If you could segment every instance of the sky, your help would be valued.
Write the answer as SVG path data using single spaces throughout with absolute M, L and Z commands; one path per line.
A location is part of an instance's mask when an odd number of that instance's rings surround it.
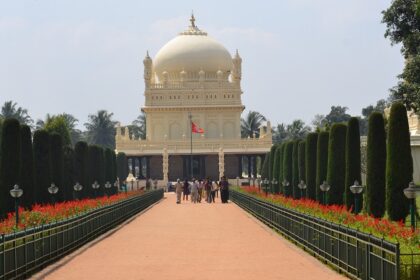
M 315 114 L 328 114 L 332 105 L 347 106 L 351 115 L 361 115 L 361 109 L 389 95 L 389 89 L 397 83 L 397 75 L 402 71 L 403 61 L 398 44 L 392 47 L 388 39 L 384 38 L 385 25 L 381 23 L 381 12 L 391 4 L 390 0 L 365 1 L 307 0 L 248 1 L 244 0 L 213 1 L 71 0 L 0 0 L 0 105 L 11 99 L 27 110 L 34 120 L 45 118 L 46 114 L 71 113 L 78 119 L 81 129 L 90 115 L 104 109 L 114 113 L 114 119 L 129 125 L 139 114 L 144 102 L 143 59 L 148 49 L 152 58 L 165 43 L 187 28 L 191 11 L 194 11 L 197 26 L 224 45 L 233 54 L 237 48 L 243 60 L 242 69 L 242 102 L 246 106 L 245 113 L 251 110 L 258 111 L 267 117 L 273 124 L 291 122 L 295 119 L 301 119 L 310 124 Z

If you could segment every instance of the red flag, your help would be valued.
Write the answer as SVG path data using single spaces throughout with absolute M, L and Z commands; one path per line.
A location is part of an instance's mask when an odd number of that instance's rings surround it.
M 204 133 L 204 129 L 203 129 L 199 127 L 194 123 L 192 121 L 192 133 Z

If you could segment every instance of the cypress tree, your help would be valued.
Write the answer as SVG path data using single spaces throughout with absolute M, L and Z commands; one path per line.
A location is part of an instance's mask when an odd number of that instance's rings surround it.
M 106 169 L 105 156 L 105 152 L 104 148 L 101 147 L 103 146 L 98 146 L 99 150 L 98 149 L 99 157 L 98 167 L 99 171 L 99 179 L 98 183 L 100 184 L 100 187 L 98 191 L 99 195 L 101 196 L 105 195 L 105 187 L 104 187 L 106 180 L 105 182 L 106 176 Z
M 48 132 L 44 130 L 38 130 L 34 132 L 33 141 L 34 160 L 35 180 L 35 192 L 34 201 L 37 203 L 48 203 L 50 200 L 50 195 L 48 191 L 48 187 L 50 187 L 51 181 L 51 174 L 50 151 L 50 137 Z
M 90 195 L 90 197 L 98 197 L 102 195 L 104 186 L 103 187 L 104 175 L 104 170 L 103 149 L 96 145 L 90 145 L 88 148 L 88 153 L 89 157 L 88 162 L 89 162 L 88 167 L 89 171 L 88 173 L 89 175 L 88 192 Z M 101 186 L 97 189 L 95 191 L 92 187 L 95 181 Z
M 299 166 L 298 149 L 300 141 L 296 140 L 297 141 L 293 141 L 292 156 L 292 181 L 293 193 L 293 197 L 299 199 L 300 197 L 300 189 L 298 188 L 299 180 Z
M 292 196 L 293 191 L 292 188 L 293 166 L 292 168 L 293 161 L 292 163 L 293 149 L 293 142 L 287 142 L 285 145 L 283 157 L 283 179 L 289 182 L 289 186 L 283 188 L 284 190 L 284 195 L 287 196 Z
M 272 145 L 272 147 L 270 149 L 269 166 L 269 178 L 268 178 L 270 182 L 270 188 L 272 187 L 271 184 L 271 182 L 273 178 L 274 165 L 275 155 L 275 151 L 277 147 L 277 145 Z
M 345 124 L 340 123 L 336 123 L 331 126 L 329 141 L 328 162 L 327 181 L 331 187 L 327 195 L 329 204 L 333 204 L 342 205 L 344 201 L 343 202 L 345 187 L 345 155 L 346 133 L 347 129 Z
M 104 151 L 105 167 L 105 182 L 109 182 L 111 184 L 111 188 L 105 191 L 109 194 L 113 194 L 113 185 L 115 180 L 113 176 L 113 154 L 115 154 L 110 148 L 106 148 Z
M 320 185 L 325 181 L 327 180 L 328 157 L 329 132 L 325 131 L 319 133 L 318 137 L 317 150 L 317 165 L 316 184 L 317 188 L 316 189 L 316 199 L 317 201 L 322 202 L 322 194 L 320 189 Z
M 70 147 L 66 145 L 63 149 L 63 168 L 64 166 L 63 173 L 63 193 L 64 199 L 65 201 L 69 201 L 74 199 L 74 191 L 73 187 L 76 183 L 75 178 L 76 177 L 75 170 L 75 154 L 74 150 Z M 78 194 L 79 198 L 81 194 Z
M 266 178 L 268 178 L 269 161 L 269 159 L 270 153 L 266 153 L 263 163 L 261 173 L 261 178 L 262 180 Z
M 78 195 L 81 199 L 82 198 L 88 197 L 91 192 L 91 186 L 89 183 L 89 168 L 88 143 L 80 141 L 76 143 L 75 147 L 74 156 L 74 164 L 75 168 L 74 172 L 75 178 L 75 182 L 81 184 L 83 188 Z
M 20 125 L 18 120 L 14 119 L 6 119 L 3 123 L 3 127 L 1 145 L 0 174 L 0 216 L 5 217 L 6 213 L 13 211 L 14 207 L 14 199 L 10 195 L 10 191 L 14 186 L 14 185 L 19 183 L 20 172 L 21 146 Z
M 282 186 L 283 178 L 283 168 L 284 152 L 286 144 L 287 143 L 282 143 L 280 146 L 279 151 L 279 155 L 278 153 L 279 159 L 279 173 L 277 179 L 277 180 L 279 184 L 279 193 L 283 193 L 283 191 L 284 191 Z
M 279 175 L 280 171 L 280 160 L 281 162 L 280 154 L 281 146 L 279 145 L 275 145 L 274 155 L 273 166 L 273 171 L 272 178 L 278 180 Z M 279 185 L 278 182 L 275 186 L 274 184 L 272 189 L 274 193 L 279 193 Z
M 113 185 L 111 194 L 116 194 L 118 190 L 114 185 L 115 182 L 117 177 L 117 167 L 116 154 L 113 150 L 112 153 L 112 182 L 111 182 Z
M 408 214 L 409 208 L 409 202 L 403 193 L 403 189 L 408 187 L 409 182 L 412 181 L 413 165 L 411 153 L 409 128 L 406 109 L 402 103 L 398 102 L 392 105 L 388 124 L 387 152 L 386 173 L 386 206 L 387 212 L 391 220 L 396 221 L 403 220 Z
M 369 117 L 367 143 L 367 174 L 366 178 L 365 203 L 365 209 L 368 214 L 378 218 L 382 217 L 385 213 L 385 189 L 386 151 L 386 137 L 384 120 L 382 113 L 377 112 L 373 112 Z
M 305 165 L 305 147 L 306 143 L 305 141 L 301 141 L 300 143 L 299 141 L 298 152 L 298 165 L 299 183 L 302 179 L 304 181 L 306 180 Z M 305 195 L 306 189 L 305 192 L 302 194 Z
M 64 201 L 64 193 L 63 176 L 64 164 L 63 145 L 62 136 L 57 133 L 50 133 L 50 149 L 51 171 L 51 182 L 55 184 L 59 189 L 54 198 L 58 201 Z
M 354 208 L 354 195 L 349 188 L 357 181 L 362 185 L 361 178 L 361 161 L 360 140 L 359 121 L 357 117 L 352 117 L 348 122 L 347 126 L 346 139 L 346 148 L 345 152 L 346 164 L 345 187 L 345 202 L 347 209 Z M 362 195 L 359 195 L 359 200 L 362 200 Z M 363 205 L 362 201 L 359 205 Z
M 306 177 L 307 193 L 307 197 L 314 200 L 316 199 L 316 191 L 319 186 L 316 186 L 316 179 L 317 157 L 317 145 L 318 133 L 309 133 L 306 138 L 305 153 L 305 165 Z
M 35 191 L 34 168 L 34 162 L 32 142 L 32 136 L 30 127 L 27 125 L 21 125 L 20 129 L 21 143 L 21 156 L 20 175 L 19 184 L 23 191 L 22 200 L 22 204 L 25 208 L 29 208 L 35 203 L 34 199 Z
M 128 174 L 128 170 L 127 159 L 125 153 L 121 152 L 120 151 L 117 155 L 117 172 L 120 184 L 127 178 Z M 270 169 L 269 167 L 268 169 Z

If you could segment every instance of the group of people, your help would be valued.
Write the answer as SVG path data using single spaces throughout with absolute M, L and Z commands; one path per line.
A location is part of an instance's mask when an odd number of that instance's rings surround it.
M 213 181 L 208 178 L 203 180 L 200 180 L 193 178 L 190 183 L 186 178 L 183 183 L 179 178 L 175 185 L 175 190 L 177 198 L 177 204 L 181 204 L 181 196 L 184 201 L 188 201 L 190 194 L 191 196 L 191 203 L 199 203 L 203 200 L 209 203 L 214 203 L 216 197 L 218 197 L 219 189 L 220 191 L 221 203 L 227 203 L 229 199 L 229 185 L 224 175 L 219 182 Z

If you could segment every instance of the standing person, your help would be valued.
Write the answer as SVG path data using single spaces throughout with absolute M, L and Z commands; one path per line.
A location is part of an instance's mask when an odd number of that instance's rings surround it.
M 198 181 L 196 179 L 192 179 L 191 190 L 191 200 L 193 203 L 197 203 L 198 199 Z
M 210 203 L 212 202 L 211 195 L 211 191 L 212 185 L 211 187 L 211 182 L 208 177 L 205 181 L 205 186 L 206 196 L 206 200 L 209 204 Z
M 187 179 L 185 179 L 183 186 L 183 200 L 187 200 L 188 202 L 188 195 L 190 194 L 189 183 Z
M 181 202 L 181 196 L 183 189 L 183 185 L 180 180 L 181 179 L 177 179 L 177 181 L 175 185 L 175 189 L 177 200 L 177 204 L 180 204 Z
M 204 185 L 203 180 L 200 179 L 198 183 L 198 202 L 201 203 L 201 201 L 203 193 Z
M 213 181 L 211 187 L 211 199 L 214 204 L 215 202 L 215 197 L 217 190 L 218 192 L 219 187 L 216 181 Z
M 221 199 L 222 203 L 228 203 L 229 197 L 229 185 L 228 181 L 227 181 L 225 176 L 224 176 L 221 178 L 220 185 Z

